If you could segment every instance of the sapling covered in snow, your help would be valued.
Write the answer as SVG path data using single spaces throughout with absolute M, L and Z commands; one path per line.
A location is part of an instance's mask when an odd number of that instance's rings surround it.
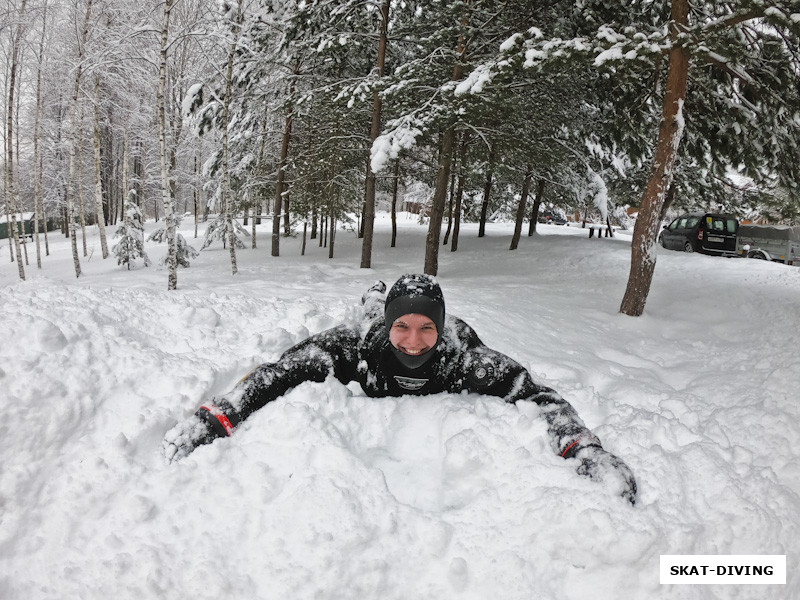
M 250 234 L 235 218 L 232 222 L 234 229 L 234 236 L 228 236 L 227 230 L 228 224 L 223 216 L 221 215 L 210 223 L 206 231 L 203 244 L 201 250 L 205 249 L 218 240 L 222 241 L 224 247 L 227 245 L 227 240 L 231 237 L 234 241 L 237 248 L 243 249 L 246 247 L 242 239 L 250 236 Z
M 176 232 L 176 258 L 178 266 L 186 268 L 190 267 L 190 259 L 196 258 L 199 254 L 185 239 L 183 235 Z M 165 225 L 155 230 L 148 236 L 147 240 L 162 243 L 167 241 L 167 229 Z M 180 225 L 182 216 L 176 214 L 175 219 L 176 230 Z M 160 264 L 166 264 L 167 256 L 160 261 Z
M 114 237 L 121 240 L 113 246 L 112 251 L 117 258 L 119 265 L 125 264 L 129 270 L 136 259 L 142 258 L 145 266 L 150 266 L 150 261 L 144 249 L 144 232 L 141 209 L 130 199 L 125 203 L 125 217 L 123 222 L 116 230 Z

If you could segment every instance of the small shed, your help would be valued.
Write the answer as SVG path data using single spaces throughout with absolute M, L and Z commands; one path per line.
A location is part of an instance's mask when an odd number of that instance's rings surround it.
M 25 212 L 23 213 L 16 213 L 16 215 L 10 215 L 0 214 L 0 239 L 8 239 L 10 232 L 9 221 L 13 221 L 13 216 L 16 216 L 17 225 L 22 224 L 22 231 L 24 236 L 32 237 L 34 233 L 34 212 Z M 51 218 L 47 220 L 47 231 L 51 231 L 59 227 L 56 219 Z M 44 232 L 44 225 L 41 219 L 39 221 L 39 231 Z

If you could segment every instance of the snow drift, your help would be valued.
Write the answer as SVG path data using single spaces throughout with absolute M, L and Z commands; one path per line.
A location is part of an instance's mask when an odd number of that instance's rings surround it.
M 800 593 L 797 563 L 800 534 L 800 428 L 797 309 L 800 270 L 770 263 L 661 252 L 646 316 L 634 319 L 616 314 L 629 262 L 629 239 L 589 239 L 581 230 L 546 225 L 514 253 L 505 251 L 511 227 L 498 225 L 481 241 L 467 225 L 457 254 L 442 253 L 440 278 L 449 311 L 470 323 L 487 344 L 513 357 L 568 399 L 609 450 L 623 458 L 635 472 L 641 490 L 636 508 L 574 473 L 575 464 L 552 455 L 536 407 L 506 405 L 494 398 L 468 395 L 368 399 L 356 385 L 304 384 L 248 419 L 232 437 L 201 448 L 179 464 L 167 466 L 159 452 L 163 434 L 210 395 L 226 391 L 253 366 L 275 358 L 293 343 L 356 315 L 360 293 L 379 277 L 389 282 L 421 265 L 423 228 L 404 221 L 398 249 L 386 249 L 387 225 L 377 226 L 375 270 L 357 269 L 358 242 L 344 233 L 337 238 L 337 260 L 314 254 L 272 260 L 264 250 L 240 252 L 239 277 L 225 275 L 226 250 L 205 251 L 179 278 L 179 292 L 166 292 L 166 273 L 152 268 L 123 272 L 109 261 L 86 263 L 82 280 L 70 279 L 69 245 L 58 241 L 44 271 L 18 284 L 15 264 L 0 268 L 0 324 L 6 334 L 0 350 L 0 386 L 4 412 L 0 427 L 0 598 L 434 598 L 574 599 L 665 598 L 794 598 Z M 661 554 L 787 554 L 786 586 L 660 586 L 658 568 Z

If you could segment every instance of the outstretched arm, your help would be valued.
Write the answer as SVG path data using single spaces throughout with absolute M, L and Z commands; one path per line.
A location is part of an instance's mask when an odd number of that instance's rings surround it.
M 256 411 L 305 381 L 321 382 L 331 375 L 346 383 L 353 379 L 357 362 L 358 332 L 344 325 L 313 336 L 289 349 L 275 362 L 261 365 L 249 373 L 229 392 L 202 405 L 194 415 L 168 432 L 163 443 L 165 457 L 171 461 L 178 460 L 186 456 L 199 446 L 230 435 L 237 425 Z
M 576 472 L 597 480 L 607 480 L 615 482 L 619 494 L 635 504 L 636 483 L 632 473 L 622 460 L 604 450 L 598 437 L 588 429 L 571 404 L 552 389 L 535 383 L 527 370 L 507 356 L 479 344 L 468 352 L 464 362 L 464 368 L 467 373 L 468 390 L 501 397 L 508 402 L 535 402 L 541 409 L 548 426 L 549 441 L 554 452 L 564 458 L 577 458 L 580 462 Z

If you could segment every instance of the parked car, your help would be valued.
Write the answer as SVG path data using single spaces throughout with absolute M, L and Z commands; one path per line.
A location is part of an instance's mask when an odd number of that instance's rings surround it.
M 748 224 L 739 226 L 737 242 L 737 253 L 742 256 L 759 259 L 780 262 L 791 265 L 800 265 L 800 226 L 771 225 L 762 225 Z
M 689 252 L 699 252 L 713 255 L 736 256 L 736 242 L 739 225 L 738 220 L 734 215 L 713 213 L 688 213 L 678 217 L 664 227 L 659 237 L 659 241 L 664 248 Z
M 537 219 L 539 223 L 547 224 L 564 225 L 568 222 L 563 216 L 550 212 L 542 212 Z

